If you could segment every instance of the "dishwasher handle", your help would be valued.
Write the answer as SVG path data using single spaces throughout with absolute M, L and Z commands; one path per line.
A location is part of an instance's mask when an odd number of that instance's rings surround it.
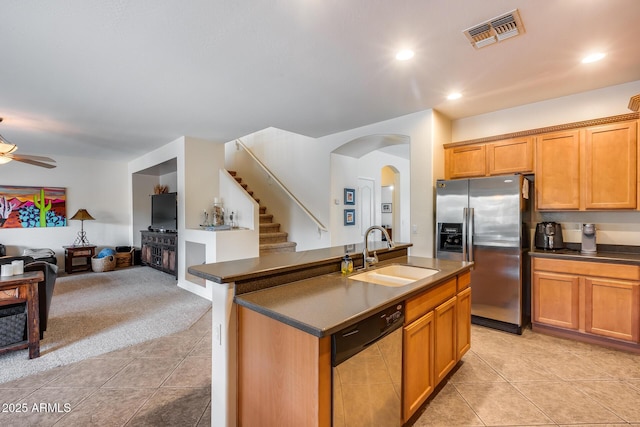
M 332 345 L 332 366 L 336 366 L 358 353 L 402 326 L 405 318 L 404 313 L 404 303 L 399 303 L 364 319 L 359 322 L 333 334 L 331 337 Z

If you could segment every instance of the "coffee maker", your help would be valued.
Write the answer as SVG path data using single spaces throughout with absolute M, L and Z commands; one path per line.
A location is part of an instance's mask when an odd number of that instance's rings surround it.
M 590 223 L 582 224 L 582 239 L 581 252 L 587 254 L 591 254 L 596 253 L 596 229 L 595 224 Z

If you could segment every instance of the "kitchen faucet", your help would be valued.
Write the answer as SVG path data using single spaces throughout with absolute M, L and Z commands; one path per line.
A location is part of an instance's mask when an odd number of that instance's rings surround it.
M 369 257 L 368 238 L 369 234 L 376 229 L 380 230 L 383 234 L 386 239 L 389 248 L 395 247 L 394 241 L 391 241 L 390 237 L 386 229 L 378 225 L 373 225 L 367 229 L 364 235 L 363 265 L 363 269 L 367 269 L 369 267 L 377 263 L 378 259 L 376 252 L 373 253 L 373 257 Z

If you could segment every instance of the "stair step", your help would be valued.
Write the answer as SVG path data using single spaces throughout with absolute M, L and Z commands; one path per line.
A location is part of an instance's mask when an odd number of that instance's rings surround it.
M 259 217 L 259 222 L 260 224 L 271 223 L 273 219 L 273 215 L 271 214 L 260 214 Z
M 280 231 L 281 224 L 273 222 L 273 215 L 266 213 L 267 208 L 264 206 L 259 206 L 259 222 L 260 226 L 259 241 L 259 248 L 260 254 L 283 252 L 295 252 L 297 243 L 288 241 L 288 233 Z M 259 204 L 261 199 L 255 197 L 254 192 L 248 189 L 248 184 L 242 182 L 242 178 L 238 176 L 236 171 L 226 170 L 246 192 Z
M 286 242 L 288 237 L 288 232 L 271 232 L 267 233 L 259 233 L 259 244 L 270 243 L 277 243 Z
M 280 224 L 278 223 L 263 223 L 259 225 L 260 234 L 265 233 L 279 232 L 280 228 Z
M 259 249 L 261 255 L 270 253 L 287 252 L 295 252 L 296 246 L 297 244 L 294 242 L 281 242 L 283 243 L 260 244 Z

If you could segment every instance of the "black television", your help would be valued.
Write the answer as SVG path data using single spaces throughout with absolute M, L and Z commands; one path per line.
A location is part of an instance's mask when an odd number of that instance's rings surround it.
M 172 232 L 177 232 L 177 192 L 172 193 L 154 194 L 151 199 L 151 229 L 155 231 Z

